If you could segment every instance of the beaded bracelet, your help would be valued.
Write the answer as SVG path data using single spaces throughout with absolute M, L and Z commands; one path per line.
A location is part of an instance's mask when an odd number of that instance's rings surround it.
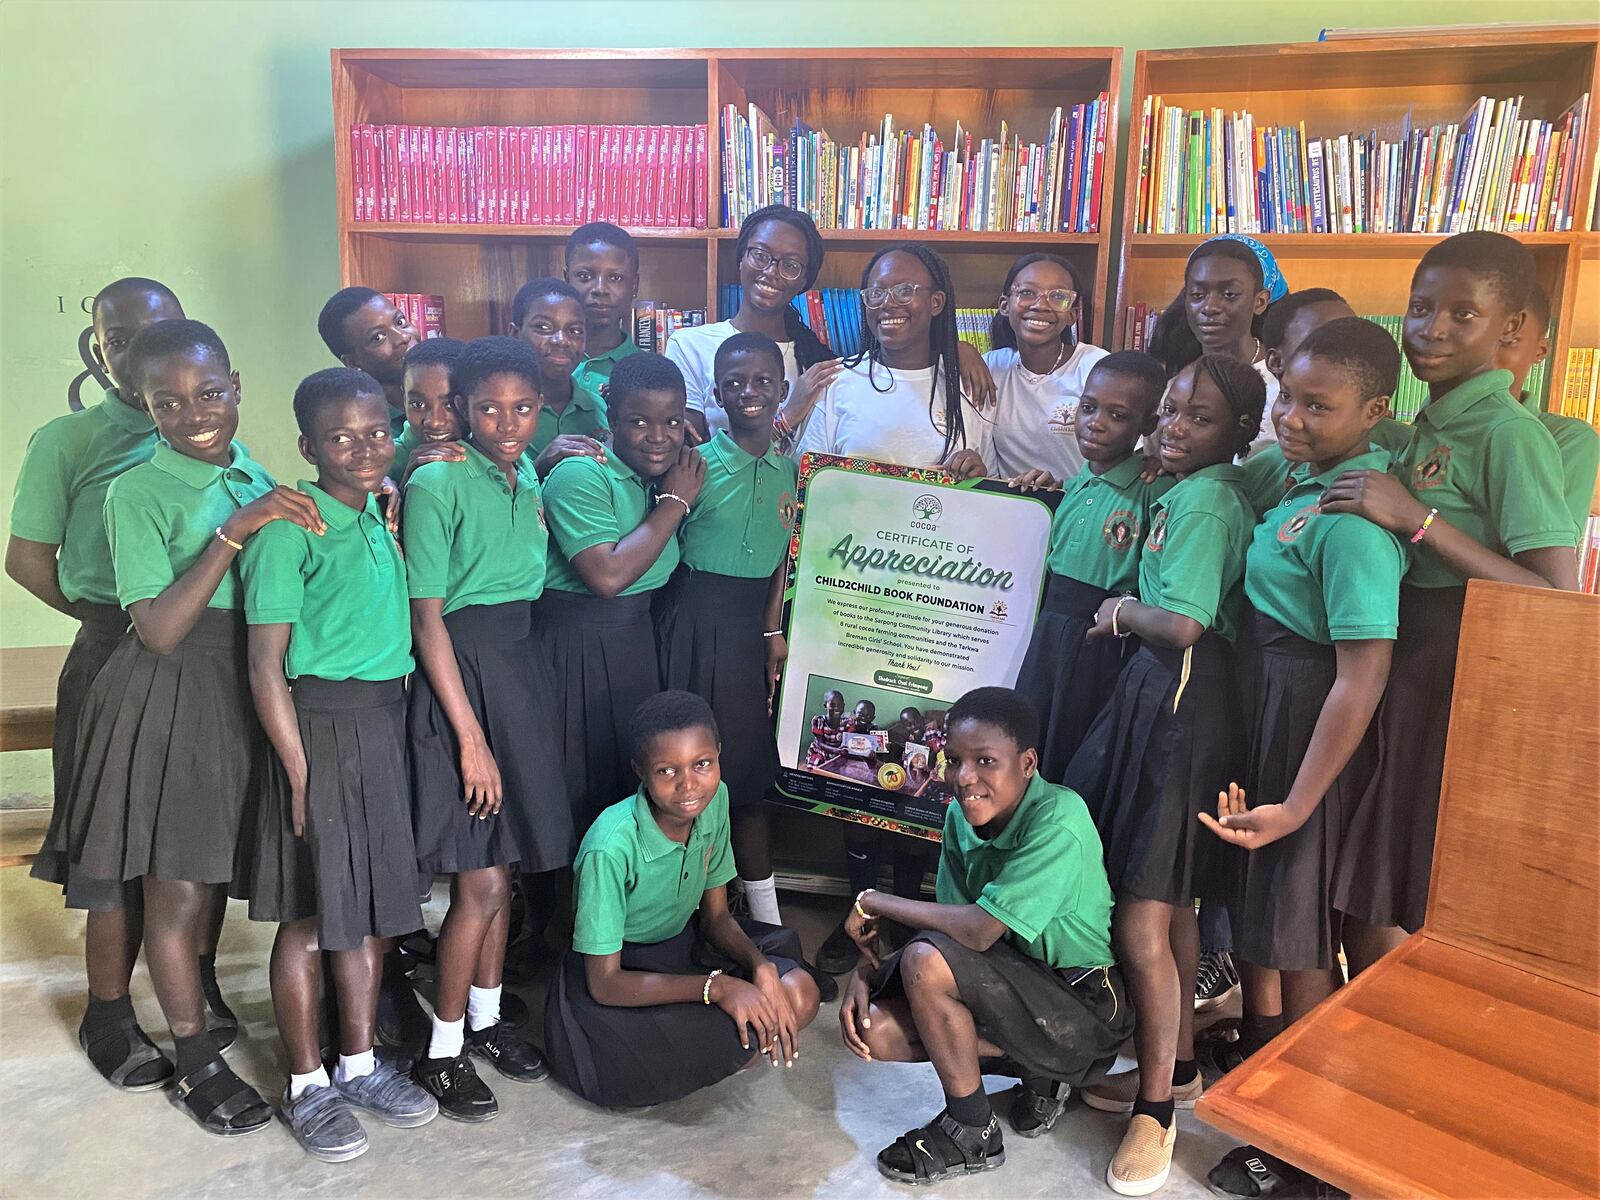
M 657 504 L 664 500 L 674 500 L 684 507 L 686 515 L 692 511 L 689 503 L 681 497 L 673 493 L 661 493 L 654 498 Z
M 1438 514 L 1438 510 L 1434 508 L 1429 510 L 1428 514 L 1420 526 L 1410 539 L 1410 544 L 1416 544 L 1421 542 Z
M 1130 631 L 1124 631 L 1120 630 L 1118 619 L 1122 606 L 1134 598 L 1130 595 L 1124 595 L 1118 599 L 1114 607 L 1111 620 L 1112 632 L 1113 637 L 1121 639 L 1130 636 Z
M 871 915 L 865 911 L 860 902 L 863 895 L 874 889 L 868 888 L 862 890 L 857 896 L 853 903 L 854 908 L 857 914 L 865 920 L 871 920 Z
M 214 530 L 216 538 L 231 548 L 236 552 L 242 552 L 244 546 L 240 543 L 235 541 L 227 536 L 223 531 L 222 527 L 219 526 Z
M 725 973 L 720 969 L 714 969 L 708 975 L 703 987 L 702 996 L 703 1004 L 708 1006 L 711 1004 L 710 991 L 714 979 Z

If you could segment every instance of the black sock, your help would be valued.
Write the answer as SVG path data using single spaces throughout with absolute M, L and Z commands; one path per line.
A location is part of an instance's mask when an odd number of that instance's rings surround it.
M 1196 1078 L 1198 1071 L 1196 1059 L 1176 1060 L 1173 1072 L 1172 1084 L 1175 1088 L 1188 1085 Z
M 91 1032 L 108 1025 L 113 1024 L 134 1014 L 130 996 L 125 995 L 115 1000 L 100 1000 L 95 998 L 91 992 L 82 1024 Z
M 960 1097 L 945 1093 L 947 1111 L 954 1119 L 967 1126 L 980 1129 L 988 1125 L 993 1115 L 992 1106 L 981 1082 L 978 1089 L 968 1096 Z
M 174 1037 L 177 1074 L 181 1077 L 186 1077 L 220 1058 L 214 1040 L 204 1030 L 200 1034 L 190 1037 Z
M 1252 1055 L 1263 1048 L 1284 1029 L 1284 1016 L 1280 1013 L 1269 1016 L 1258 1016 L 1247 1014 L 1243 1016 L 1240 1029 L 1239 1049 L 1246 1056 Z
M 1145 1115 L 1155 1118 L 1164 1128 L 1170 1128 L 1175 1118 L 1175 1102 L 1170 1098 L 1164 1101 L 1149 1101 L 1138 1097 L 1134 1103 L 1132 1115 Z
M 1033 1094 L 1055 1099 L 1059 1098 L 1062 1085 L 1058 1081 L 1045 1076 L 1034 1076 L 1024 1074 L 1021 1079 L 1022 1084 L 1025 1089 Z

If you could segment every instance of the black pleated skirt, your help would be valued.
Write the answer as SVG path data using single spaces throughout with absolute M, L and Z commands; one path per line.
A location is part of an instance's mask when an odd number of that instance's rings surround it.
M 1017 682 L 1017 690 L 1035 704 L 1041 722 L 1040 771 L 1045 779 L 1058 783 L 1087 732 L 1115 688 L 1117 676 L 1130 650 L 1131 639 L 1084 640 L 1101 604 L 1114 593 L 1052 572 L 1048 577 L 1044 599 Z
M 657 635 L 664 686 L 694 692 L 709 702 L 718 724 L 722 781 L 728 785 L 731 807 L 761 803 L 776 776 L 779 761 L 774 724 L 768 713 L 763 630 L 770 578 L 740 578 L 680 568 L 657 602 Z
M 125 633 L 90 685 L 80 711 L 65 811 L 52 819 L 57 835 L 51 849 L 64 857 L 68 873 L 111 882 L 146 876 L 211 884 L 231 883 L 237 896 L 248 877 L 248 826 L 253 823 L 264 774 L 266 744 L 249 696 L 244 615 L 241 611 L 207 608 L 181 643 L 165 656 L 149 650 L 132 629 Z
M 274 758 L 261 809 L 249 911 L 251 919 L 284 923 L 317 917 L 319 946 L 330 951 L 357 949 L 365 938 L 401 936 L 421 927 L 419 880 L 405 767 L 405 698 L 403 681 L 335 681 L 303 676 L 293 682 L 292 693 L 308 767 L 305 836 L 297 839 L 293 831 L 289 790 L 281 765 Z
M 516 863 L 528 874 L 549 871 L 571 864 L 575 848 L 572 814 L 561 769 L 560 718 L 555 708 L 557 689 L 546 654 L 532 636 L 531 602 L 465 607 L 444 616 L 466 695 L 498 768 L 503 794 L 500 812 L 482 819 L 471 816 L 465 806 L 458 737 L 424 670 L 412 674 L 407 707 L 407 728 L 413 826 L 419 865 L 427 874 L 448 874 Z
M 1238 895 L 1241 852 L 1209 834 L 1197 819 L 1202 806 L 1214 811 L 1218 793 L 1240 777 L 1245 755 L 1229 646 L 1220 635 L 1208 630 L 1188 653 L 1143 644 L 1122 669 L 1113 693 L 1066 770 L 1063 782 L 1083 796 L 1101 836 L 1109 880 L 1117 895 L 1177 904 L 1190 904 L 1196 896 L 1230 902 Z
M 81 623 L 68 652 L 58 679 L 52 741 L 53 805 L 50 822 L 41 847 L 29 871 L 32 876 L 61 886 L 67 907 L 95 911 L 119 911 L 127 906 L 130 890 L 139 885 L 119 880 L 96 879 L 72 870 L 64 849 L 65 821 L 74 768 L 74 753 L 82 725 L 81 716 L 91 685 L 130 626 L 125 611 L 115 605 L 79 601 L 72 606 Z
M 1246 854 L 1240 922 L 1234 933 L 1238 954 L 1252 964 L 1282 970 L 1331 969 L 1338 965 L 1339 919 L 1332 906 L 1334 871 L 1354 807 L 1373 773 L 1377 741 L 1370 731 L 1305 825 L 1292 834 Z M 1290 793 L 1337 672 L 1335 647 L 1305 640 L 1267 616 L 1254 615 L 1256 653 L 1253 690 L 1257 698 L 1245 784 L 1249 805 L 1281 804 Z
M 612 598 L 547 589 L 533 607 L 534 634 L 544 649 L 556 682 L 555 707 L 560 716 L 560 746 L 574 828 L 579 840 L 602 810 L 638 788 L 630 763 L 628 733 L 633 712 L 642 701 L 662 690 L 651 610 L 652 593 Z
M 568 950 L 549 996 L 546 1011 L 546 1053 L 554 1075 L 585 1100 L 604 1107 L 641 1107 L 674 1100 L 727 1078 L 746 1065 L 756 1050 L 743 1048 L 734 1022 L 719 1006 L 695 1002 L 641 1007 L 606 1006 L 594 1001 L 588 990 L 583 955 Z M 653 944 L 625 943 L 620 955 L 622 969 L 704 977 L 714 967 L 748 980 L 748 974 L 699 936 L 698 916 L 693 917 L 677 936 Z M 785 975 L 799 968 L 803 952 L 795 932 L 738 915 L 736 919 L 758 949 Z
M 935 947 L 949 964 L 962 1001 L 972 1013 L 979 1037 L 1005 1051 L 1005 1060 L 984 1063 L 986 1073 L 1041 1076 L 1076 1087 L 1096 1083 L 1108 1073 L 1133 1029 L 1134 1013 L 1117 967 L 1058 969 L 1027 956 L 1003 938 L 981 953 L 940 932 L 920 931 L 907 943 L 926 942 Z M 873 999 L 905 995 L 900 970 L 901 950 L 886 958 L 868 981 Z
M 1373 777 L 1356 805 L 1335 874 L 1334 905 L 1338 910 L 1377 926 L 1399 926 L 1412 933 L 1421 927 L 1426 909 L 1465 588 L 1420 588 L 1401 585 L 1399 627 L 1387 689 L 1374 719 L 1378 760 Z

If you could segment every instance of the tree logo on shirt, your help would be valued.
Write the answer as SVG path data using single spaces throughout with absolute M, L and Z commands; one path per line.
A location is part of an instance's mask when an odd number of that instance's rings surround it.
M 791 491 L 785 491 L 780 497 L 778 504 L 778 512 L 781 523 L 786 530 L 793 530 L 796 526 L 798 519 L 799 511 L 796 494 Z
M 1055 407 L 1047 421 L 1048 427 L 1059 434 L 1074 434 L 1077 404 L 1063 402 Z
M 1413 469 L 1413 490 L 1426 490 L 1440 485 L 1445 481 L 1452 452 L 1451 447 L 1446 444 L 1439 444 L 1421 461 Z
M 1277 536 L 1280 543 L 1288 544 L 1294 541 L 1305 528 L 1309 522 L 1310 517 L 1316 515 L 1320 512 L 1320 502 L 1314 502 L 1294 513 L 1280 528 Z
M 1102 535 L 1106 545 L 1115 551 L 1125 551 L 1136 545 L 1139 535 L 1139 522 L 1137 516 L 1132 510 L 1120 509 L 1112 512 L 1103 524 Z
M 1162 509 L 1158 513 L 1153 523 L 1145 545 L 1146 551 L 1159 552 L 1164 548 L 1165 542 L 1167 519 L 1166 511 Z

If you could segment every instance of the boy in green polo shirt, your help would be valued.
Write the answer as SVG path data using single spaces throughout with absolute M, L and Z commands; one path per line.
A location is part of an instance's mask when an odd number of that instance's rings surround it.
M 404 363 L 408 349 L 420 339 L 416 329 L 397 307 L 376 290 L 362 286 L 350 286 L 337 291 L 324 305 L 318 316 L 318 332 L 329 351 L 347 367 L 363 371 L 381 383 L 389 408 L 391 436 L 398 440 L 407 425 L 404 397 Z
M 290 1075 L 281 1115 L 306 1152 L 326 1162 L 346 1161 L 367 1150 L 367 1139 L 351 1109 L 363 1107 L 391 1126 L 412 1127 L 431 1121 L 439 1109 L 433 1097 L 373 1054 L 384 941 L 421 926 L 405 764 L 404 678 L 413 668 L 404 565 L 375 499 L 395 456 L 382 385 L 362 371 L 332 367 L 303 379 L 293 401 L 301 455 L 317 469 L 317 480 L 298 484 L 323 518 L 320 534 L 279 521 L 251 540 L 243 557 L 251 687 L 258 716 L 276 753 L 263 801 L 250 898 L 251 919 L 279 922 L 270 971 L 273 1005 Z M 323 983 L 322 952 L 330 954 L 339 1003 L 339 1062 L 331 1080 L 321 1058 L 319 1027 Z
M 573 375 L 582 357 L 586 333 L 583 304 L 575 288 L 560 279 L 548 277 L 533 280 L 519 289 L 513 301 L 509 334 L 525 341 L 536 351 L 541 368 L 540 411 L 531 450 L 535 458 L 560 435 L 579 436 L 598 443 L 609 435 L 606 409 L 598 394 Z
M 603 385 L 608 382 L 615 365 L 623 358 L 641 351 L 632 336 L 632 308 L 638 292 L 640 263 L 637 245 L 628 232 L 609 222 L 594 222 L 579 227 L 568 237 L 564 250 L 565 279 L 580 293 L 586 321 L 585 356 L 574 377 L 592 393 L 603 395 Z
M 630 731 L 631 757 L 642 787 L 601 813 L 584 838 L 574 867 L 576 924 L 572 944 L 551 991 L 546 1012 L 546 1042 L 555 1075 L 589 1102 L 608 1107 L 647 1106 L 671 1100 L 720 1081 L 763 1057 L 791 1068 L 798 1055 L 798 1033 L 814 1020 L 820 1002 L 816 986 L 801 965 L 800 941 L 792 931 L 728 913 L 726 886 L 735 873 L 729 837 L 727 788 L 720 782 L 718 730 L 708 703 L 691 693 L 667 690 L 647 699 L 633 715 Z
M 996 1168 L 1004 1162 L 1003 1136 L 980 1077 L 986 1068 L 1023 1077 L 1010 1114 L 1013 1130 L 1030 1139 L 1048 1132 L 1065 1107 L 1067 1089 L 1104 1074 L 1132 1026 L 1132 1010 L 1110 952 L 1112 893 L 1102 864 L 1101 840 L 1079 795 L 1045 780 L 1038 770 L 1038 721 L 1031 702 L 1010 688 L 980 688 L 963 695 L 947 712 L 946 774 L 958 801 L 947 808 L 934 904 L 865 890 L 856 899 L 846 926 L 868 961 L 847 983 L 839 1017 L 846 1047 L 865 1061 L 932 1062 L 945 1094 L 945 1110 L 878 1153 L 878 1168 L 888 1179 L 919 1184 Z M 899 953 L 879 962 L 877 932 L 885 918 L 918 931 Z

